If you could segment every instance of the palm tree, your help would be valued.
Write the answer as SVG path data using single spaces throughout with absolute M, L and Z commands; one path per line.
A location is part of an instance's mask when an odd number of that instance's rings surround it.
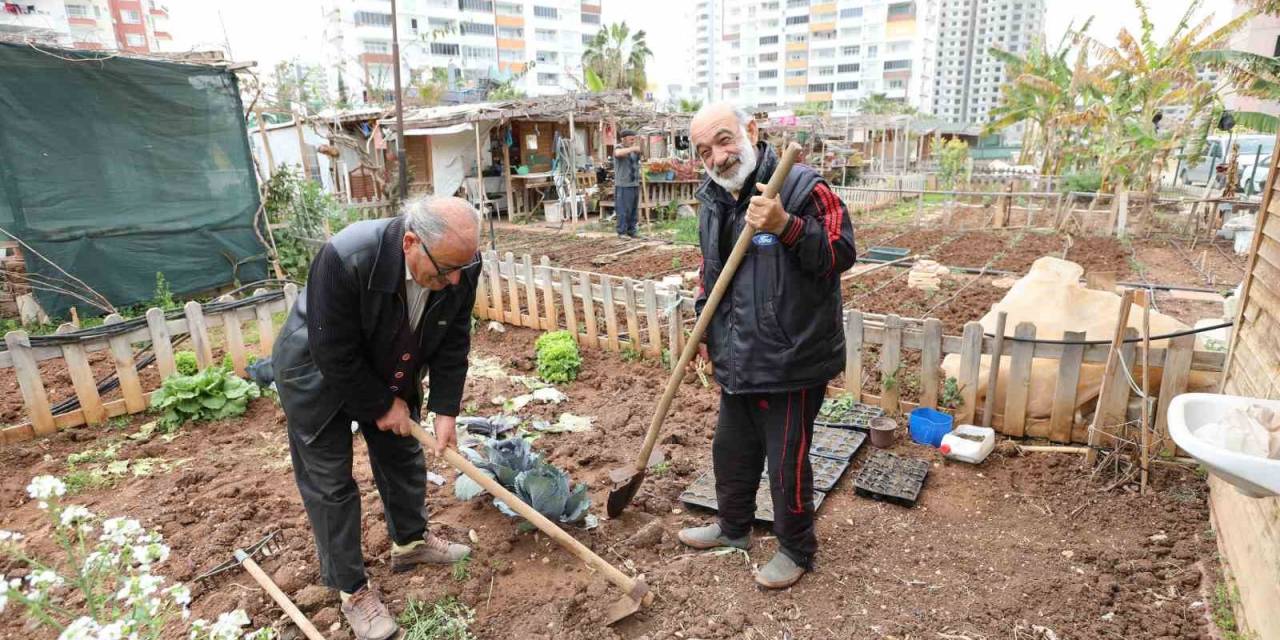
M 690 99 L 683 98 L 679 99 L 678 108 L 680 113 L 694 113 L 701 109 L 703 102 L 698 99 Z
M 856 109 L 859 114 L 878 115 L 912 115 L 917 113 L 916 109 L 900 100 L 888 99 L 885 93 L 872 93 L 859 100 Z
M 646 62 L 653 54 L 647 45 L 645 30 L 639 30 L 632 33 L 626 22 L 610 24 L 601 29 L 587 44 L 582 57 L 582 63 L 588 86 L 594 91 L 628 90 L 634 97 L 642 97 L 647 89 Z

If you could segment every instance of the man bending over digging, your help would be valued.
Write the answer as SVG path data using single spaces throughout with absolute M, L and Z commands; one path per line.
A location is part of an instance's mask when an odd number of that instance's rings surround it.
M 681 530 L 678 538 L 691 548 L 749 547 L 757 491 L 766 460 L 775 517 L 773 527 L 781 549 L 754 577 L 759 584 L 772 589 L 791 587 L 809 569 L 817 549 L 809 445 L 827 383 L 842 369 L 844 356 L 840 275 L 855 262 L 853 229 L 845 207 L 815 170 L 798 164 L 791 170 L 777 199 L 760 196 L 779 161 L 773 150 L 761 139 L 755 120 L 726 103 L 704 106 L 690 123 L 690 139 L 710 178 L 699 187 L 699 241 L 703 257 L 701 286 L 696 304 L 699 314 L 745 222 L 759 230 L 708 328 L 703 353 L 710 356 L 721 391 L 720 411 L 713 443 L 713 461 L 719 517 L 716 524 Z
M 446 446 L 456 446 L 455 424 L 467 370 L 471 317 L 481 265 L 478 250 L 480 225 L 476 209 L 460 198 L 424 198 L 408 201 L 399 217 L 354 223 L 327 241 L 312 263 L 307 285 L 289 314 L 273 349 L 273 367 L 287 426 L 294 475 L 313 530 L 323 583 L 341 592 L 342 610 L 357 640 L 385 640 L 398 632 L 398 625 L 367 580 L 362 553 L 360 491 L 352 475 L 354 422 L 364 438 L 391 541 L 390 564 L 393 571 L 408 571 L 423 563 L 449 564 L 470 555 L 470 549 L 428 533 L 425 500 L 426 469 L 421 445 L 409 432 L 420 416 L 423 375 L 430 373 L 429 409 L 435 413 L 434 426 L 439 455 Z

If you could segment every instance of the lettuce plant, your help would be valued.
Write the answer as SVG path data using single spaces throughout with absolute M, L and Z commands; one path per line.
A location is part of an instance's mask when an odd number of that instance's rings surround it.
M 214 420 L 237 416 L 245 413 L 249 400 L 260 397 L 261 393 L 258 386 L 234 375 L 230 370 L 216 365 L 193 375 L 173 375 L 164 380 L 161 388 L 152 396 L 151 407 L 163 413 L 157 424 L 168 431 L 188 421 Z
M 566 383 L 576 380 L 582 363 L 577 344 L 570 332 L 561 330 L 544 334 L 535 341 L 538 375 L 550 383 Z

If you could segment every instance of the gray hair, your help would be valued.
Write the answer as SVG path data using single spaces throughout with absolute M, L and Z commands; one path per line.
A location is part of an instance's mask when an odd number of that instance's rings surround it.
M 475 240 L 478 247 L 480 243 L 482 226 L 480 213 L 468 202 L 459 198 L 445 198 L 427 195 L 410 198 L 402 205 L 402 214 L 405 219 L 406 229 L 413 232 L 425 244 L 433 246 L 442 240 L 451 230 L 445 211 L 452 206 L 463 206 L 471 215 L 475 222 Z
M 749 123 L 753 121 L 753 117 L 741 108 L 724 102 L 718 103 L 710 103 L 701 107 L 693 118 L 699 118 L 714 109 L 722 108 L 728 105 L 732 110 L 741 127 L 746 128 Z

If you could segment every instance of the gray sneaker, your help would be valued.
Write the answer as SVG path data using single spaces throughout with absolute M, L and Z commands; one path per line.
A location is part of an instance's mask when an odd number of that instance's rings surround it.
M 711 549 L 721 547 L 732 547 L 747 550 L 751 545 L 751 537 L 749 533 L 739 538 L 730 538 L 723 535 L 719 523 L 706 526 L 682 529 L 678 534 L 678 539 L 687 546 L 697 549 Z
M 388 640 L 400 631 L 395 618 L 381 601 L 379 591 L 366 585 L 346 599 L 341 605 L 341 611 L 350 626 L 356 640 Z
M 394 573 L 409 571 L 422 564 L 438 564 L 445 565 L 452 564 L 470 555 L 472 549 L 465 545 L 449 542 L 428 532 L 420 542 L 416 542 L 407 549 L 399 550 L 393 547 L 391 554 L 391 568 Z
M 803 567 L 799 566 L 788 556 L 779 550 L 774 556 L 755 576 L 756 582 L 762 586 L 771 589 L 783 589 L 794 585 L 808 571 Z

